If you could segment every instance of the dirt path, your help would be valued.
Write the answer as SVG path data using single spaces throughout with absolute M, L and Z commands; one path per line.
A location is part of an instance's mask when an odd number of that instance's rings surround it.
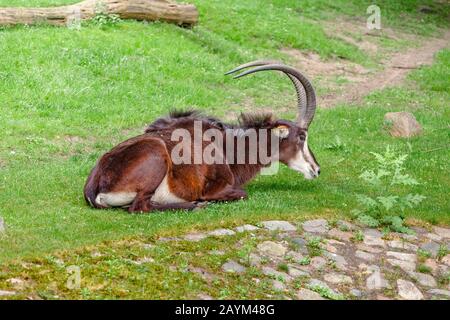
M 450 45 L 450 32 L 446 32 L 443 38 L 434 38 L 424 43 L 421 47 L 409 49 L 405 52 L 400 52 L 396 53 L 383 63 L 385 67 L 383 71 L 369 75 L 362 82 L 351 83 L 347 86 L 343 88 L 342 92 L 332 94 L 320 97 L 319 105 L 323 107 L 332 107 L 344 102 L 349 103 L 359 103 L 363 97 L 367 96 L 370 92 L 401 84 L 412 69 L 416 69 L 423 65 L 428 65 L 432 64 L 435 54 L 439 51 Z
M 319 56 L 314 54 L 304 53 L 295 49 L 286 48 L 281 50 L 286 54 L 292 57 L 296 66 L 305 71 L 321 88 L 325 88 L 325 95 L 322 91 L 318 93 L 318 103 L 320 107 L 327 108 L 331 108 L 343 103 L 352 104 L 360 103 L 363 98 L 373 91 L 384 89 L 384 88 L 401 84 L 412 69 L 416 69 L 423 65 L 430 65 L 433 61 L 435 54 L 446 47 L 450 46 L 450 31 L 447 31 L 441 38 L 421 39 L 417 38 L 413 39 L 409 35 L 407 41 L 419 41 L 421 45 L 415 48 L 411 48 L 407 50 L 388 54 L 386 59 L 381 63 L 385 66 L 382 71 L 372 72 L 357 64 L 352 63 L 345 60 L 325 61 L 321 60 Z M 364 45 L 361 49 L 369 55 L 377 51 L 379 52 L 383 48 L 378 47 L 372 42 L 371 46 L 366 45 L 368 44 L 367 35 L 362 42 Z M 367 50 L 363 49 L 366 46 Z

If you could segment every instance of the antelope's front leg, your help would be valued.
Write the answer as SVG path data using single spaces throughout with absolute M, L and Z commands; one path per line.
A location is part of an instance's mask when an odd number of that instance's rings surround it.
M 248 197 L 246 191 L 238 187 L 232 186 L 228 186 L 223 189 L 222 190 L 215 193 L 208 194 L 202 197 L 201 201 L 233 201 L 247 199 Z

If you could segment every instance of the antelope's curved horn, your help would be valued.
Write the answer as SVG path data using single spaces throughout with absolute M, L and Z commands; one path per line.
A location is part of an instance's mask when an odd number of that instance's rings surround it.
M 249 67 L 259 66 L 271 64 L 282 64 L 282 62 L 274 60 L 254 60 L 256 61 L 249 62 L 241 65 L 225 73 L 225 75 L 228 75 Z
M 233 70 L 227 73 L 228 74 L 238 71 L 250 66 L 257 65 L 257 67 L 234 76 L 235 79 L 245 76 L 252 73 L 268 70 L 274 70 L 283 72 L 288 75 L 296 88 L 299 112 L 297 121 L 300 127 L 307 129 L 314 118 L 316 107 L 316 97 L 314 89 L 310 81 L 299 71 L 293 68 L 279 63 L 271 64 L 262 64 L 264 61 L 259 60 L 257 61 L 240 66 Z
M 289 74 L 287 74 L 287 75 L 293 83 L 295 87 L 297 93 L 298 105 L 298 109 L 301 110 L 306 108 L 306 94 L 303 86 L 298 79 Z M 277 64 L 281 65 L 284 63 L 274 60 L 256 60 L 245 64 L 243 64 L 228 72 L 224 75 L 228 75 L 249 67 L 259 66 L 273 64 Z

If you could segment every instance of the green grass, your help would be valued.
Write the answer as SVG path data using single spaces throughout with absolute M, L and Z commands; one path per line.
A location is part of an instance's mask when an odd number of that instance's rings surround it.
M 134 235 L 172 234 L 219 225 L 230 226 L 240 223 L 282 218 L 304 219 L 311 216 L 346 217 L 355 206 L 354 194 L 366 188 L 358 176 L 369 164 L 371 151 L 382 152 L 388 143 L 401 152 L 411 153 L 406 168 L 424 183 L 412 189 L 428 198 L 418 209 L 406 211 L 407 216 L 442 224 L 450 224 L 448 192 L 449 182 L 449 152 L 450 50 L 440 52 L 436 65 L 413 72 L 408 86 L 374 93 L 366 99 L 364 108 L 339 107 L 332 110 L 319 110 L 310 131 L 310 144 L 323 168 L 320 180 L 308 181 L 284 167 L 276 177 L 259 177 L 247 186 L 249 201 L 213 205 L 199 212 L 156 213 L 147 215 L 130 215 L 120 210 L 94 211 L 83 202 L 82 191 L 85 179 L 98 157 L 119 142 L 141 132 L 144 126 L 174 107 L 197 107 L 220 117 L 242 110 L 242 106 L 251 96 L 257 106 L 267 106 L 273 110 L 293 104 L 292 96 L 279 93 L 293 93 L 290 82 L 280 75 L 264 74 L 237 81 L 224 77 L 223 73 L 238 64 L 260 57 L 286 58 L 277 49 L 288 46 L 315 51 L 323 57 L 341 56 L 355 62 L 366 63 L 364 54 L 349 44 L 326 36 L 319 20 L 358 12 L 365 17 L 365 6 L 358 1 L 291 1 L 218 1 L 197 0 L 201 15 L 200 25 L 191 31 L 162 23 L 147 24 L 130 21 L 111 27 L 88 25 L 77 31 L 47 26 L 0 28 L 0 214 L 5 220 L 9 230 L 0 239 L 0 262 Z M 381 128 L 384 112 L 410 110 L 424 126 L 424 135 L 406 140 L 390 138 Z M 434 31 L 436 26 L 448 26 L 442 21 L 448 6 L 422 20 L 416 10 L 419 1 L 401 1 L 407 9 L 404 14 L 392 1 L 384 1 L 382 5 L 389 9 L 388 22 L 395 26 L 401 13 L 420 24 L 417 30 L 426 34 Z M 0 1 L 0 5 L 50 5 L 75 1 Z M 338 135 L 345 147 L 329 148 Z M 406 22 L 403 29 L 414 31 Z

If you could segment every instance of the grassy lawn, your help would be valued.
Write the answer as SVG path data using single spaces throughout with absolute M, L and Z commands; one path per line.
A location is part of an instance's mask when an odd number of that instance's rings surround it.
M 234 81 L 223 76 L 224 72 L 243 62 L 262 57 L 287 58 L 278 49 L 289 47 L 315 52 L 325 59 L 339 57 L 368 66 L 379 66 L 379 61 L 368 57 L 356 47 L 341 40 L 327 36 L 320 24 L 321 19 L 331 19 L 345 15 L 358 16 L 364 21 L 367 4 L 363 1 L 313 1 L 275 0 L 269 1 L 195 0 L 201 14 L 201 24 L 192 31 L 161 23 L 124 22 L 110 27 L 86 25 L 79 31 L 47 26 L 0 28 L 0 213 L 9 228 L 0 238 L 0 261 L 99 243 L 105 240 L 134 236 L 168 235 L 220 225 L 231 226 L 244 222 L 256 222 L 268 218 L 293 218 L 299 220 L 313 216 L 348 217 L 356 204 L 355 193 L 365 192 L 366 186 L 358 177 L 362 170 L 371 166 L 371 152 L 381 152 L 390 144 L 400 153 L 408 153 L 407 169 L 423 183 L 410 190 L 428 197 L 418 209 L 405 211 L 406 216 L 437 224 L 450 224 L 448 191 L 449 187 L 450 50 L 440 52 L 434 66 L 415 70 L 405 86 L 373 93 L 364 102 L 362 109 L 343 105 L 331 110 L 319 110 L 310 131 L 310 144 L 322 167 L 321 179 L 310 181 L 284 167 L 276 177 L 259 177 L 248 186 L 249 200 L 245 202 L 212 205 L 199 212 L 158 213 L 146 215 L 130 215 L 120 210 L 96 211 L 84 204 L 82 190 L 86 177 L 100 155 L 119 142 L 141 132 L 144 126 L 174 107 L 195 107 L 220 117 L 242 109 L 242 105 L 251 97 L 257 106 L 268 107 L 278 114 L 277 110 L 292 105 L 292 111 L 285 116 L 293 118 L 295 112 L 291 84 L 281 75 L 263 74 L 240 81 Z M 438 32 L 437 27 L 448 27 L 448 6 L 443 6 L 434 14 L 424 15 L 417 12 L 418 5 L 438 6 L 429 1 L 386 1 L 378 4 L 387 11 L 384 23 L 390 27 L 427 36 Z M 422 136 L 406 140 L 390 138 L 381 128 L 384 112 L 412 111 L 425 128 Z M 77 2 L 58 0 L 26 1 L 0 0 L 0 6 L 49 5 Z M 338 137 L 346 145 L 339 148 L 329 147 Z

